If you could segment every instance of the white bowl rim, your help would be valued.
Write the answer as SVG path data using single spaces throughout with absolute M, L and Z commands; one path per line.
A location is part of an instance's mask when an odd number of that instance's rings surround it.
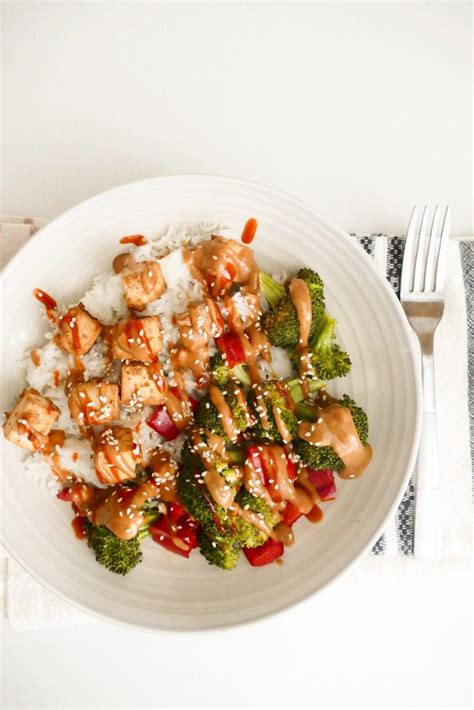
M 286 611 L 309 600 L 309 598 L 328 590 L 330 586 L 339 580 L 360 561 L 384 532 L 387 522 L 394 514 L 404 494 L 414 468 L 421 435 L 422 403 L 422 392 L 421 373 L 418 366 L 416 347 L 411 328 L 401 305 L 392 288 L 384 277 L 379 274 L 372 259 L 355 244 L 348 233 L 322 216 L 309 204 L 296 198 L 289 194 L 258 182 L 223 175 L 200 173 L 183 173 L 143 179 L 125 183 L 99 193 L 73 206 L 50 221 L 27 240 L 0 273 L 0 287 L 19 262 L 36 242 L 42 239 L 50 226 L 55 227 L 58 222 L 106 197 L 130 188 L 136 188 L 154 183 L 177 182 L 184 180 L 215 180 L 232 185 L 254 188 L 280 199 L 310 213 L 332 231 L 347 239 L 356 258 L 363 259 L 380 287 L 386 291 L 407 337 L 409 352 L 415 383 L 415 402 L 414 433 L 407 466 L 396 495 L 385 517 L 371 538 L 352 559 L 351 561 L 318 588 L 277 609 L 262 613 L 258 617 L 200 627 L 198 632 L 211 632 L 229 628 L 255 624 Z M 6 540 L 2 530 L 2 543 L 15 561 L 42 586 L 58 598 L 77 609 L 99 620 L 125 628 L 145 631 L 153 633 L 190 633 L 190 628 L 164 628 L 129 622 L 111 615 L 104 614 L 89 606 L 81 603 L 57 590 L 46 581 L 15 552 L 14 544 Z

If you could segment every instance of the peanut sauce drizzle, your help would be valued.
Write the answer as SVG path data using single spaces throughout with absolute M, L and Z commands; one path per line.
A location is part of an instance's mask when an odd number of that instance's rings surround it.
M 118 537 L 125 540 L 135 537 L 143 523 L 144 517 L 141 508 L 148 499 L 156 496 L 156 487 L 153 483 L 149 482 L 133 487 L 119 486 L 115 488 L 100 489 L 88 484 L 76 484 L 71 487 L 71 498 L 80 513 L 84 515 L 95 525 L 104 525 Z
M 311 328 L 312 318 L 312 308 L 311 299 L 307 285 L 304 280 L 297 278 L 293 278 L 290 283 L 289 288 L 289 294 L 296 311 L 299 325 L 299 342 L 296 349 L 299 359 L 299 373 L 302 380 L 303 391 L 305 395 L 308 393 L 308 387 L 305 379 L 307 375 L 312 373 L 309 351 L 308 350 L 308 340 Z
M 341 478 L 354 478 L 360 476 L 368 466 L 372 458 L 372 449 L 370 445 L 363 446 L 358 435 L 350 410 L 346 407 L 340 405 L 327 396 L 328 406 L 316 408 L 317 421 L 313 423 L 309 422 L 301 422 L 298 429 L 298 435 L 305 441 L 318 446 L 331 446 L 346 466 L 338 473 Z

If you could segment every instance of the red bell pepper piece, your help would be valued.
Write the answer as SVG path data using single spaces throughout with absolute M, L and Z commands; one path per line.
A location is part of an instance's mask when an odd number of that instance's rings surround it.
M 336 495 L 336 486 L 333 480 L 333 482 L 324 486 L 317 487 L 318 493 L 322 501 L 326 501 L 335 499 Z
M 329 469 L 316 470 L 309 468 L 306 469 L 309 478 L 312 484 L 317 488 L 321 486 L 325 486 L 333 483 L 334 479 L 333 471 Z
M 283 511 L 282 516 L 282 522 L 286 525 L 290 527 L 302 516 L 301 512 L 295 505 L 288 501 L 287 505 Z
M 158 520 L 150 526 L 150 530 L 153 540 L 169 551 L 184 557 L 188 559 L 192 550 L 198 546 L 198 540 L 199 524 L 194 521 L 182 518 L 176 523 L 168 516 L 161 515 Z
M 263 484 L 264 484 L 274 502 L 281 502 L 281 497 L 277 487 L 276 489 L 277 482 L 274 478 L 272 472 L 269 472 L 265 464 L 260 450 L 263 445 L 250 445 L 247 450 L 247 455 L 259 474 Z M 288 475 L 289 475 L 290 480 L 294 481 L 296 474 L 296 468 L 294 463 L 286 453 Z
M 239 337 L 235 332 L 226 332 L 216 339 L 216 343 L 220 351 L 225 356 L 227 367 L 232 368 L 237 365 L 245 362 L 245 355 L 243 346 Z
M 283 543 L 270 538 L 262 545 L 255 548 L 243 548 L 243 552 L 251 566 L 263 566 L 272 562 L 281 557 L 284 553 L 284 548 Z
M 180 431 L 175 425 L 163 404 L 156 409 L 155 410 L 146 422 L 148 426 L 169 441 L 174 440 L 179 435 Z
M 167 411 L 165 405 L 161 405 L 157 407 L 149 418 L 146 423 L 155 431 L 169 441 L 173 440 L 180 434 L 180 430 L 176 426 Z M 193 414 L 195 414 L 200 403 L 194 398 L 188 395 L 188 400 L 190 404 Z M 181 399 L 181 394 L 178 388 L 173 387 L 169 389 L 176 396 Z
M 67 502 L 71 502 L 72 501 L 71 496 L 70 489 L 69 487 L 65 487 L 60 490 L 56 495 L 56 496 L 59 500 Z
M 168 515 L 173 522 L 177 522 L 183 519 L 189 517 L 187 512 L 183 506 L 179 503 L 168 503 L 167 506 Z
M 308 477 L 313 484 L 315 486 L 322 501 L 333 500 L 336 496 L 336 486 L 334 480 L 334 475 L 333 471 L 329 469 L 315 470 L 307 468 Z

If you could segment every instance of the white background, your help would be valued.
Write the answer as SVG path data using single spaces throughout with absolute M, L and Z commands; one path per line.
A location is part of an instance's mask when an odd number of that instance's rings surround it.
M 327 217 L 351 231 L 403 231 L 414 202 L 450 202 L 454 210 L 454 233 L 471 234 L 471 11 L 469 3 L 219 3 L 127 3 L 49 4 L 4 3 L 3 8 L 3 94 L 2 211 L 49 218 L 98 191 L 139 178 L 181 172 L 221 173 L 264 182 L 312 203 Z M 3 707 L 312 707 L 465 707 L 469 706 L 470 626 L 470 581 L 468 561 L 448 559 L 436 564 L 368 559 L 329 590 L 293 610 L 253 626 L 196 636 L 140 633 L 93 621 L 81 626 L 17 633 L 3 626 Z

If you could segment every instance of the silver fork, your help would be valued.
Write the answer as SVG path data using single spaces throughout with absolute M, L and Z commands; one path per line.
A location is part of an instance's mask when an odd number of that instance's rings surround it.
M 431 220 L 431 226 L 428 232 L 429 211 L 426 205 L 421 212 L 420 228 L 417 232 L 418 207 L 413 209 L 407 232 L 401 282 L 401 302 L 409 321 L 419 340 L 422 358 L 423 400 L 423 414 L 422 431 L 417 463 L 414 550 L 415 557 L 427 559 L 437 559 L 441 553 L 439 510 L 439 483 L 433 348 L 435 331 L 444 313 L 444 287 L 450 219 L 450 207 L 446 208 L 440 229 L 440 208 L 436 205 Z

